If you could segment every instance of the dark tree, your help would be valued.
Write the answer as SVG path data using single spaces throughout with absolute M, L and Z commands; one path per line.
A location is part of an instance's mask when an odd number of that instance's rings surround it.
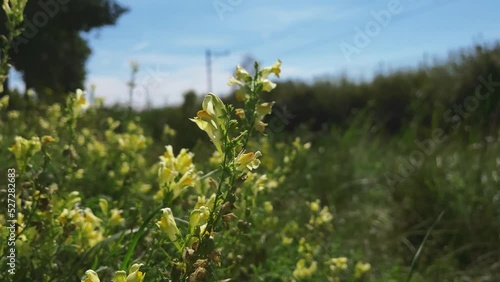
M 23 74 L 23 78 L 27 88 L 34 88 L 44 100 L 59 100 L 65 93 L 83 87 L 86 73 L 85 63 L 91 53 L 89 46 L 85 39 L 81 37 L 81 32 L 87 32 L 93 29 L 109 25 L 114 25 L 119 17 L 129 10 L 113 0 L 29 0 L 25 10 L 25 29 L 21 36 L 15 38 L 10 50 L 11 64 Z M 1 10 L 0 15 L 0 35 L 6 34 L 5 15 Z

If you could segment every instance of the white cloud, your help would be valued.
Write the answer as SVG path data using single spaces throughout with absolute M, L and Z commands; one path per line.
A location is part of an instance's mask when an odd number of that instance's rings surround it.
M 181 104 L 183 101 L 183 94 L 189 90 L 193 90 L 199 95 L 207 93 L 206 69 L 203 65 L 199 66 L 194 65 L 167 72 L 163 72 L 158 69 L 150 68 L 146 68 L 139 72 L 136 82 L 137 86 L 133 95 L 133 105 L 137 108 L 141 108 L 145 106 L 147 102 L 149 89 L 149 99 L 153 107 L 159 107 L 167 104 L 172 105 Z M 105 76 L 94 76 L 90 75 L 87 85 L 94 84 L 97 86 L 96 91 L 96 96 L 105 98 L 105 105 L 112 105 L 118 103 L 124 105 L 128 105 L 129 99 L 129 90 L 127 86 L 127 78 L 109 75 Z M 219 95 L 227 93 L 230 88 L 226 84 L 231 73 L 220 67 L 214 67 L 212 74 L 213 82 L 213 91 Z
M 280 25 L 289 26 L 306 21 L 315 20 L 328 20 L 339 19 L 343 17 L 344 15 L 340 13 L 340 11 L 335 10 L 330 7 L 309 7 L 309 8 L 294 10 L 290 10 L 286 11 L 282 10 L 274 10 L 268 11 L 273 17 Z
M 150 43 L 149 41 L 145 41 L 138 43 L 133 46 L 132 49 L 134 51 L 140 51 L 148 47 L 149 47 Z

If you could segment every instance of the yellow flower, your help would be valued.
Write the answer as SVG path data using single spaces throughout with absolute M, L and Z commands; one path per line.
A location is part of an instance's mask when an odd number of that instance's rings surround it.
M 31 88 L 26 91 L 26 95 L 30 98 L 36 97 L 35 96 L 36 94 L 34 89 L 32 88 Z
M 151 190 L 152 186 L 153 185 L 149 184 L 144 183 L 140 186 L 139 191 L 141 193 L 147 193 Z
M 176 225 L 175 219 L 172 212 L 170 208 L 165 208 L 163 209 L 162 210 L 163 214 L 160 221 L 159 221 L 155 224 L 165 233 L 178 249 L 182 248 L 179 242 L 178 241 L 178 237 L 182 236 L 181 235 L 179 230 Z
M 236 110 L 235 108 L 235 113 L 240 119 L 244 119 L 245 117 L 245 113 L 244 109 L 238 108 Z
M 70 192 L 65 202 L 67 207 L 72 207 L 77 203 L 81 202 L 81 198 L 79 197 L 80 193 L 77 191 L 73 191 L 71 192 Z
M 322 222 L 322 223 L 326 223 L 331 221 L 333 218 L 332 214 L 329 211 L 328 207 L 326 206 L 321 210 L 320 214 L 320 218 Z
M 300 259 L 296 264 L 296 268 L 293 272 L 294 277 L 298 279 L 302 279 L 311 277 L 313 273 L 317 271 L 317 263 L 316 261 L 312 261 L 309 267 L 306 266 L 306 262 L 304 259 Z
M 100 224 L 101 223 L 101 219 L 94 215 L 91 209 L 90 208 L 86 208 L 84 211 L 85 222 L 91 223 L 91 224 L 95 226 Z
M 120 134 L 117 140 L 120 149 L 125 150 L 135 150 L 135 151 L 143 149 L 146 147 L 146 140 L 145 136 L 141 135 L 126 134 L 122 134 L 121 136 Z
M 111 226 L 118 225 L 122 224 L 125 220 L 121 215 L 121 213 L 124 211 L 115 208 L 111 210 L 111 216 L 109 220 L 109 223 Z
M 282 239 L 282 244 L 285 245 L 289 245 L 293 242 L 293 238 L 287 237 L 288 236 L 283 236 Z
M 269 67 L 267 67 L 261 70 L 260 73 L 261 77 L 265 78 L 269 76 L 272 73 L 277 77 L 279 78 L 279 75 L 281 71 L 280 66 L 281 68 L 281 61 L 279 60 L 278 59 L 276 63 Z
M 251 170 L 256 169 L 258 168 L 260 164 L 260 160 L 258 158 L 262 156 L 261 151 L 254 152 L 256 153 L 251 152 L 244 154 L 245 153 L 240 153 L 238 157 L 237 157 L 235 161 L 237 165 L 237 169 L 241 171 L 243 171 L 245 168 L 251 171 Z
M 82 179 L 84 175 L 84 171 L 85 173 L 84 169 L 78 169 L 75 173 L 75 179 Z
M 0 110 L 4 108 L 8 108 L 7 107 L 9 104 L 9 95 L 7 95 L 3 96 L 0 100 Z
M 354 273 L 355 278 L 359 278 L 371 269 L 371 265 L 368 263 L 364 263 L 360 261 L 356 264 L 355 268 Z
M 175 161 L 175 157 L 173 151 L 173 147 L 170 145 L 169 145 L 165 146 L 165 148 L 166 150 L 163 156 L 163 157 L 167 162 L 167 160 L 173 163 Z
M 244 68 L 238 65 L 236 68 L 236 79 L 245 81 L 249 79 L 252 79 L 252 77 L 248 72 L 248 71 L 244 69 Z
M 39 137 L 33 137 L 29 140 L 19 136 L 15 136 L 15 144 L 8 149 L 15 155 L 19 168 L 23 169 L 29 159 L 41 150 L 41 145 Z
M 47 144 L 50 143 L 55 142 L 55 140 L 52 136 L 44 135 L 46 136 L 42 136 L 41 140 L 43 144 Z
M 258 131 L 262 133 L 264 132 L 266 127 L 268 124 L 263 122 L 259 120 L 256 120 L 254 124 L 254 128 Z
M 234 77 L 232 76 L 229 80 L 227 84 L 229 86 L 235 85 L 236 84 L 242 86 L 244 86 L 244 83 L 243 83 Z
M 235 91 L 235 97 L 238 102 L 242 102 L 243 101 L 248 100 L 249 96 L 250 97 L 249 95 L 244 92 L 246 91 L 244 91 L 240 89 L 240 90 Z
M 316 212 L 318 212 L 320 208 L 320 200 L 316 200 L 315 202 L 307 202 L 307 203 L 309 206 L 311 210 L 311 211 Z
M 195 177 L 196 176 L 194 171 L 190 170 L 191 171 L 188 171 L 184 174 L 183 175 L 176 184 L 178 185 L 180 189 L 182 189 L 189 186 L 193 186 L 194 185 Z
M 85 282 L 100 282 L 100 280 L 96 272 L 92 270 L 88 270 L 85 272 L 85 276 L 87 276 L 82 280 L 80 281 Z
M 64 209 L 61 213 L 57 218 L 58 219 L 56 219 L 59 223 L 64 224 L 67 222 L 67 219 L 69 215 L 69 211 L 68 209 Z
M 259 82 L 262 84 L 262 91 L 267 92 L 269 92 L 273 90 L 276 86 L 276 84 L 267 79 L 264 79 Z
M 173 179 L 177 176 L 177 172 L 174 170 L 166 166 L 167 165 L 163 162 L 160 162 L 160 167 L 158 173 L 158 177 L 159 183 L 161 188 L 165 186 L 168 186 Z
M 9 111 L 7 114 L 8 118 L 11 119 L 18 119 L 20 115 L 20 112 L 18 111 L 12 110 L 14 111 Z M 1 106 L 0 104 L 0 108 L 1 110 Z
M 335 271 L 337 269 L 343 270 L 347 269 L 348 265 L 348 263 L 347 265 L 348 259 L 345 257 L 341 257 L 337 258 L 334 258 L 330 260 L 331 265 L 330 268 Z
M 222 153 L 221 142 L 223 135 L 223 131 L 225 130 L 224 117 L 226 113 L 226 108 L 223 102 L 215 94 L 209 93 L 205 98 L 202 104 L 202 110 L 197 112 L 197 117 L 190 120 L 196 123 L 199 128 L 207 133 L 209 137 L 220 153 Z
M 86 100 L 85 96 L 85 92 L 80 89 L 77 89 L 75 99 L 73 104 L 73 108 L 76 114 L 77 114 L 81 111 L 88 108 L 89 106 Z
M 199 236 L 201 237 L 205 234 L 203 233 L 207 234 L 210 234 L 209 230 L 206 230 L 207 228 L 208 223 L 206 223 L 200 226 L 200 231 Z
M 130 167 L 128 163 L 127 162 L 123 162 L 120 167 L 120 173 L 123 175 L 127 174 L 130 170 Z
M 191 230 L 191 232 L 193 232 L 197 226 L 203 225 L 207 222 L 210 215 L 210 213 L 209 208 L 205 206 L 202 206 L 197 209 L 194 209 L 191 213 L 189 223 Z
M 198 196 L 198 199 L 196 204 L 194 208 L 194 209 L 198 209 L 203 206 L 210 207 L 212 207 L 214 203 L 216 195 L 217 194 L 213 193 L 208 200 L 207 200 L 205 196 Z
M 182 173 L 185 173 L 192 168 L 193 163 L 192 162 L 193 154 L 188 151 L 188 150 L 183 148 L 179 153 L 176 159 L 176 161 L 175 165 L 177 170 Z
M 138 270 L 144 264 L 136 264 L 132 265 L 129 271 L 129 275 L 127 277 L 126 281 L 129 282 L 142 282 L 144 279 L 145 275 L 146 274 Z
M 160 186 L 162 189 L 157 192 L 155 199 L 161 199 L 165 196 L 165 191 L 173 191 L 173 198 L 177 198 L 184 189 L 190 186 L 195 186 L 198 176 L 195 170 L 195 167 L 192 161 L 194 154 L 190 153 L 187 149 L 182 149 L 176 158 L 173 152 L 172 146 L 166 146 L 166 150 L 163 156 L 160 156 L 160 160 L 158 174 L 158 179 Z
M 108 201 L 106 199 L 102 198 L 100 198 L 99 201 L 99 205 L 101 209 L 101 210 L 106 217 L 108 214 Z
M 122 270 L 120 271 L 116 271 L 113 279 L 112 282 L 127 282 L 126 273 L 126 272 Z
M 271 114 L 272 110 L 272 108 L 275 102 L 270 102 L 272 103 L 266 102 L 264 103 L 263 103 L 258 106 L 257 107 L 256 111 L 259 118 L 260 119 L 264 118 L 266 115 Z
M 166 126 L 165 124 L 163 131 L 163 135 L 168 136 L 174 137 L 176 134 L 176 130 L 175 130 L 172 128 L 167 124 Z

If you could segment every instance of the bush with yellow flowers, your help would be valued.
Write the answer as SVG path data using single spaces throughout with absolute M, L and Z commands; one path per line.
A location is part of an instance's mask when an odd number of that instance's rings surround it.
M 18 271 L 11 277 L 15 281 L 121 281 L 211 281 L 227 279 L 248 280 L 252 278 L 267 279 L 303 280 L 344 277 L 350 272 L 355 279 L 362 279 L 369 268 L 367 264 L 351 265 L 334 256 L 319 252 L 327 236 L 333 232 L 333 216 L 328 207 L 313 199 L 297 204 L 298 198 L 287 199 L 283 187 L 297 164 L 303 162 L 311 146 L 296 139 L 290 147 L 283 143 L 269 143 L 265 118 L 271 113 L 274 102 L 265 101 L 265 94 L 277 86 L 268 79 L 271 74 L 279 78 L 281 62 L 277 61 L 274 65 L 262 69 L 256 62 L 253 74 L 238 66 L 229 84 L 239 86 L 239 108 L 227 104 L 211 92 L 204 99 L 200 109 L 192 119 L 193 125 L 206 132 L 215 152 L 199 166 L 195 160 L 195 154 L 187 149 L 177 150 L 170 145 L 164 145 L 165 151 L 157 160 L 146 158 L 153 143 L 144 133 L 137 118 L 118 120 L 108 117 L 99 119 L 100 106 L 88 106 L 84 91 L 78 90 L 69 95 L 65 107 L 58 104 L 37 107 L 37 117 L 29 116 L 21 120 L 11 111 L 3 111 L 0 145 L 9 149 L 1 154 L 17 172 L 16 206 L 17 210 L 16 240 Z M 307 219 L 302 213 L 294 218 L 291 206 L 300 206 L 311 213 Z M 35 95 L 30 95 L 31 102 L 36 104 Z M 0 223 L 5 226 L 6 220 L 2 216 Z
M 155 144 L 140 126 L 140 119 L 129 114 L 120 119 L 103 116 L 102 103 L 89 105 L 85 92 L 79 89 L 68 95 L 65 104 L 39 105 L 35 93 L 27 91 L 25 108 L 9 109 L 9 96 L 0 99 L 0 148 L 0 156 L 8 168 L 15 169 L 15 229 L 11 236 L 5 227 L 9 224 L 4 214 L 0 215 L 0 235 L 4 238 L 14 236 L 16 256 L 15 273 L 7 273 L 7 244 L 0 245 L 0 276 L 2 281 L 82 281 L 86 282 L 197 281 L 325 280 L 334 281 L 348 277 L 357 280 L 364 279 L 371 265 L 361 262 L 354 265 L 333 251 L 321 252 L 333 230 L 334 218 L 329 208 L 317 200 L 300 197 L 287 197 L 286 182 L 306 156 L 311 145 L 296 139 L 291 145 L 269 142 L 270 130 L 265 120 L 272 112 L 275 103 L 265 98 L 276 86 L 269 76 L 280 77 L 281 60 L 263 69 L 256 62 L 252 73 L 239 66 L 228 84 L 240 87 L 236 94 L 237 106 L 224 103 L 217 95 L 210 93 L 204 97 L 201 108 L 190 121 L 206 134 L 212 145 L 213 156 L 204 160 L 195 160 L 195 153 L 185 148 L 175 148 L 168 144 Z M 22 12 L 26 1 L 5 1 L 3 8 L 8 13 L 12 35 L 18 33 L 17 25 L 22 22 Z M 158 158 L 151 158 L 151 152 L 158 152 L 158 145 L 166 149 Z M 173 136 L 177 133 L 165 124 L 163 135 Z M 9 66 L 1 61 L 0 83 Z M 5 206 L 7 197 L 2 197 L 0 203 Z M 308 211 L 297 213 L 294 207 Z

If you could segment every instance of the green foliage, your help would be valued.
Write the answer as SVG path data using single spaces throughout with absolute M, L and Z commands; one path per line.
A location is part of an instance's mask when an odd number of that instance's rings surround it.
M 449 130 L 459 122 L 451 119 L 454 115 L 462 122 L 460 127 L 471 126 L 495 134 L 500 114 L 500 92 L 499 88 L 500 78 L 500 43 L 488 45 L 478 46 L 450 54 L 448 60 L 439 62 L 432 66 L 423 65 L 415 70 L 401 70 L 386 74 L 379 74 L 371 81 L 355 83 L 344 77 L 332 80 L 320 80 L 312 84 L 292 81 L 284 82 L 268 97 L 282 107 L 284 107 L 297 116 L 286 126 L 290 130 L 298 128 L 304 123 L 316 131 L 326 127 L 337 126 L 347 128 L 354 113 L 363 110 L 372 118 L 372 124 L 385 133 L 392 134 L 405 131 L 409 126 L 414 128 L 416 134 L 429 135 L 427 128 L 433 129 L 438 127 Z M 480 100 L 476 108 L 473 102 L 465 99 L 475 96 L 479 85 L 483 85 L 479 92 L 486 97 L 488 92 L 492 92 L 488 97 Z M 474 110 L 462 109 L 467 114 L 465 119 L 457 107 L 467 108 Z M 484 80 L 492 82 L 489 90 L 485 85 Z

